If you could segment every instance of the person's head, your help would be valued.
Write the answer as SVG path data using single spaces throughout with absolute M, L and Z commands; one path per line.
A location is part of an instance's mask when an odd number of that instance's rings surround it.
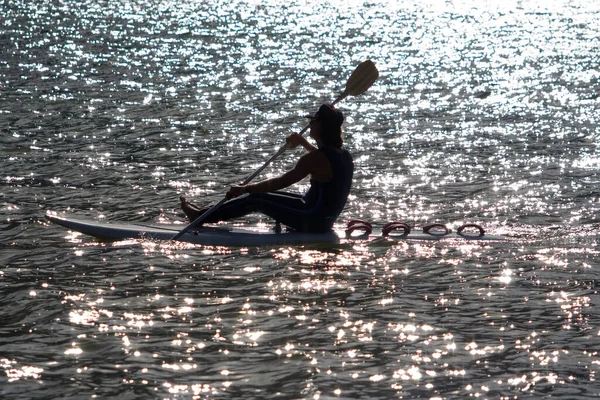
M 343 143 L 342 136 L 342 131 L 341 127 L 344 121 L 344 117 L 342 113 L 330 105 L 322 104 L 314 116 L 308 116 L 310 119 L 311 135 L 317 142 L 326 147 L 330 147 L 341 148 Z

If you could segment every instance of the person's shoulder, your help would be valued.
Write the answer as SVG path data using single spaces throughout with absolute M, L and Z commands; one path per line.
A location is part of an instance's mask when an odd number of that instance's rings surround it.
M 350 153 L 343 147 L 325 147 L 318 149 L 318 150 L 324 153 L 328 153 L 326 152 L 333 153 L 341 154 L 346 153 Z
M 316 149 L 318 150 L 311 151 L 304 154 L 301 158 L 302 159 L 313 162 L 318 161 L 323 159 L 327 159 L 326 155 L 325 154 L 321 149 Z
M 344 147 L 339 147 L 341 148 L 329 148 L 328 152 L 329 151 L 330 151 L 343 157 L 349 158 L 352 159 L 352 156 L 350 152 Z
M 328 156 L 320 149 L 305 153 L 300 159 L 299 162 L 304 168 L 306 168 L 312 172 L 326 168 L 330 168 L 330 161 Z

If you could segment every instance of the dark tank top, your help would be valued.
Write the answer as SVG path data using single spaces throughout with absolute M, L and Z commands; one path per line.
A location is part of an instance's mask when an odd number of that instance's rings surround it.
M 319 224 L 323 228 L 331 229 L 335 221 L 344 208 L 351 188 L 354 166 L 352 157 L 347 150 L 338 151 L 333 149 L 325 148 L 317 150 L 323 152 L 329 161 L 332 167 L 333 179 L 329 182 L 323 183 L 311 180 L 311 185 L 304 197 L 305 202 L 312 215 L 319 220 Z

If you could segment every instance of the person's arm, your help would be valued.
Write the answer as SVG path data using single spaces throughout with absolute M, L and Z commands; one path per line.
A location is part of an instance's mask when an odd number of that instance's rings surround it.
M 316 163 L 315 164 L 316 153 L 310 152 L 305 154 L 301 157 L 293 168 L 280 176 L 261 181 L 253 184 L 241 185 L 233 185 L 227 193 L 227 198 L 234 198 L 246 193 L 255 193 L 272 192 L 280 190 L 290 186 L 298 182 L 310 174 Z
M 297 133 L 295 133 L 290 135 L 286 138 L 286 142 L 290 147 L 294 148 L 300 145 L 308 152 L 311 152 L 317 150 L 317 147 L 316 147 L 308 142 L 306 138 L 305 138 L 301 135 Z

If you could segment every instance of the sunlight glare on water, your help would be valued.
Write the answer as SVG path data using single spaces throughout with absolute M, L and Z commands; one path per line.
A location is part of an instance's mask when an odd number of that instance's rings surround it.
M 2 292 L 0 342 L 0 397 L 13 398 L 375 398 L 595 398 L 600 394 L 597 307 L 599 176 L 598 62 L 600 2 L 594 1 L 347 1 L 186 1 L 6 2 L 0 6 L 1 82 L 0 189 L 0 281 Z M 204 206 L 220 201 L 229 185 L 241 181 L 278 150 L 288 133 L 299 131 L 321 103 L 334 101 L 354 68 L 366 58 L 374 61 L 381 76 L 366 93 L 338 103 L 346 118 L 344 143 L 354 156 L 356 169 L 352 192 L 337 229 L 356 217 L 371 221 L 377 233 L 387 221 L 404 221 L 416 230 L 438 221 L 453 230 L 470 221 L 512 240 L 504 242 L 454 240 L 406 241 L 394 236 L 372 240 L 344 238 L 336 245 L 268 247 L 213 247 L 153 240 L 104 241 L 64 229 L 42 219 L 48 209 L 103 222 L 186 223 L 178 210 L 180 194 Z M 276 160 L 258 179 L 273 177 L 292 167 L 300 152 L 293 149 Z M 270 219 L 252 214 L 232 224 L 271 229 Z M 306 190 L 306 180 L 293 190 Z

